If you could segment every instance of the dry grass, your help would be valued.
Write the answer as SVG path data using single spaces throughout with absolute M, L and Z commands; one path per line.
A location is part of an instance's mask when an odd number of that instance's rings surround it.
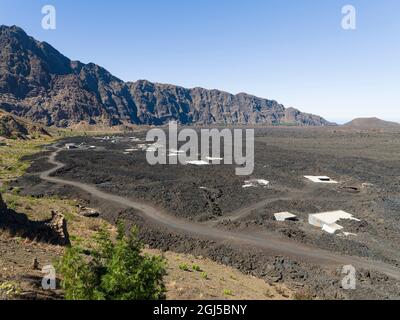
M 284 285 L 268 284 L 264 280 L 243 274 L 235 269 L 218 264 L 206 258 L 170 252 L 162 253 L 157 250 L 144 249 L 146 254 L 155 255 L 164 254 L 167 260 L 167 275 L 165 279 L 168 300 L 174 300 L 178 299 L 191 300 L 195 299 L 206 300 L 220 299 L 225 300 L 234 300 L 239 299 L 250 300 L 293 299 L 298 298 L 295 293 Z M 13 201 L 15 208 L 18 212 L 24 212 L 31 220 L 42 220 L 50 217 L 52 209 L 62 213 L 66 216 L 71 241 L 73 245 L 79 244 L 85 247 L 91 247 L 93 237 L 102 226 L 106 225 L 112 233 L 116 233 L 115 227 L 111 226 L 101 219 L 86 218 L 78 215 L 77 201 L 52 198 L 43 198 L 37 199 L 15 195 L 6 195 L 4 199 L 8 202 Z M 9 254 L 0 256 L 0 267 L 8 271 L 2 275 L 8 275 L 7 279 L 13 279 L 20 276 L 32 274 L 31 263 L 34 258 L 38 258 L 40 266 L 55 263 L 62 255 L 65 249 L 44 244 L 35 244 L 25 239 L 15 238 L 11 239 L 12 243 L 6 241 L 3 233 L 3 242 L 0 242 L 0 251 L 8 251 Z M 27 288 L 26 284 L 20 282 L 20 288 Z
M 291 289 L 281 284 L 268 284 L 263 280 L 244 274 L 233 268 L 221 265 L 203 257 L 195 257 L 191 255 L 166 252 L 164 255 L 168 262 L 166 282 L 168 300 L 198 300 L 213 300 L 217 299 L 226 300 L 280 300 L 293 299 L 295 294 Z M 163 253 L 157 250 L 145 249 L 146 253 L 159 255 Z M 182 268 L 183 265 L 188 268 Z
M 0 181 L 5 184 L 23 175 L 25 171 L 29 168 L 30 164 L 28 161 L 21 161 L 22 158 L 36 153 L 41 150 L 40 146 L 44 144 L 49 143 L 54 140 L 51 138 L 42 137 L 37 139 L 31 140 L 6 140 L 7 145 L 3 146 L 0 146 Z

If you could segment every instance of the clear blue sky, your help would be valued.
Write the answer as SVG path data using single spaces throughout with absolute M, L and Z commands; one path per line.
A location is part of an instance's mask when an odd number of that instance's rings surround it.
M 0 0 L 0 24 L 21 26 L 29 34 L 52 45 L 69 58 L 99 64 L 123 80 L 147 79 L 152 81 L 177 84 L 188 87 L 198 86 L 221 89 L 234 93 L 245 92 L 276 100 L 288 106 L 293 106 L 302 110 L 322 115 L 330 120 L 341 122 L 362 116 L 377 116 L 389 120 L 400 121 L 400 0 L 176 0 L 115 0 L 111 1 L 53 0 Z M 57 30 L 47 32 L 41 28 L 41 7 L 46 4 L 53 4 L 57 10 Z M 353 4 L 357 10 L 357 31 L 346 31 L 341 28 L 342 7 L 347 4 Z

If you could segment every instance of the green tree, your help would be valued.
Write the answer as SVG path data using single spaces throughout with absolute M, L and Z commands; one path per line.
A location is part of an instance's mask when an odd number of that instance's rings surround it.
M 71 300 L 157 300 L 165 298 L 165 288 L 163 280 L 166 264 L 164 258 L 157 256 L 149 256 L 141 253 L 143 247 L 137 236 L 137 229 L 133 229 L 126 236 L 124 226 L 120 223 L 116 241 L 112 241 L 110 233 L 104 227 L 96 234 L 94 249 L 89 250 L 81 248 L 80 246 L 68 248 L 59 264 L 58 269 L 62 276 L 61 284 L 65 292 L 66 299 Z

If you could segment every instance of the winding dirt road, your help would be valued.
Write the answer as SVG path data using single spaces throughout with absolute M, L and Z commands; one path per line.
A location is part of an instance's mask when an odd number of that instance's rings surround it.
M 246 245 L 258 248 L 266 251 L 266 254 L 273 254 L 290 257 L 296 260 L 315 264 L 324 267 L 335 268 L 347 265 L 352 265 L 357 268 L 377 271 L 400 281 L 400 269 L 382 262 L 365 259 L 360 257 L 346 256 L 320 249 L 310 247 L 270 234 L 265 233 L 261 234 L 253 234 L 242 232 L 232 232 L 221 230 L 211 226 L 192 223 L 177 218 L 147 204 L 142 203 L 126 198 L 101 191 L 91 185 L 75 181 L 66 180 L 51 176 L 58 170 L 66 166 L 61 162 L 57 161 L 56 158 L 61 149 L 59 149 L 50 155 L 48 161 L 55 166 L 55 167 L 40 174 L 40 178 L 45 181 L 61 185 L 67 185 L 75 187 L 88 193 L 97 198 L 112 202 L 138 210 L 143 217 L 169 229 L 192 236 L 203 238 L 215 241 L 221 241 L 236 245 Z

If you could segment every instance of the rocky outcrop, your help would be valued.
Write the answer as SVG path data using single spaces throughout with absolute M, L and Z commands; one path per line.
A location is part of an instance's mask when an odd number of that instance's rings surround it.
M 45 135 L 49 136 L 50 135 L 42 126 L 36 125 L 29 123 L 10 114 L 5 113 L 0 110 L 0 137 L 10 139 L 27 139 L 35 135 Z
M 252 125 L 256 124 L 277 125 L 284 123 L 318 126 L 331 124 L 320 117 L 306 114 L 294 109 L 287 109 L 276 101 L 264 99 L 243 93 L 235 95 L 216 90 L 208 90 L 200 88 L 188 89 L 172 85 L 158 84 L 142 80 L 131 83 L 125 83 L 111 74 L 103 68 L 94 64 L 85 64 L 75 61 L 71 61 L 45 42 L 40 42 L 30 37 L 21 28 L 0 26 L 0 108 L 16 115 L 26 117 L 36 122 L 63 127 L 79 123 L 116 125 L 123 124 L 140 124 L 163 125 L 174 119 L 184 125 L 199 124 L 235 124 Z
M 52 219 L 44 225 L 48 227 L 43 229 L 44 234 L 40 235 L 41 239 L 46 239 L 46 243 L 47 242 L 60 245 L 66 245 L 70 244 L 69 236 L 67 228 L 67 223 L 64 215 L 58 212 L 52 211 Z
M 96 218 L 100 216 L 100 213 L 96 210 L 91 208 L 87 208 L 82 206 L 78 206 L 79 210 L 79 215 L 80 215 L 87 218 Z
M 3 200 L 0 193 L 0 230 L 7 230 L 11 235 L 15 235 L 37 241 L 56 245 L 65 246 L 70 244 L 69 236 L 67 228 L 67 223 L 64 216 L 60 213 L 56 212 L 52 212 L 52 218 L 46 221 L 32 221 L 24 214 L 9 210 Z
M 3 116 L 0 115 L 0 135 L 1 137 L 10 138 L 22 138 L 27 136 L 28 135 L 28 131 L 26 127 L 22 124 L 18 122 L 15 118 L 9 115 Z

